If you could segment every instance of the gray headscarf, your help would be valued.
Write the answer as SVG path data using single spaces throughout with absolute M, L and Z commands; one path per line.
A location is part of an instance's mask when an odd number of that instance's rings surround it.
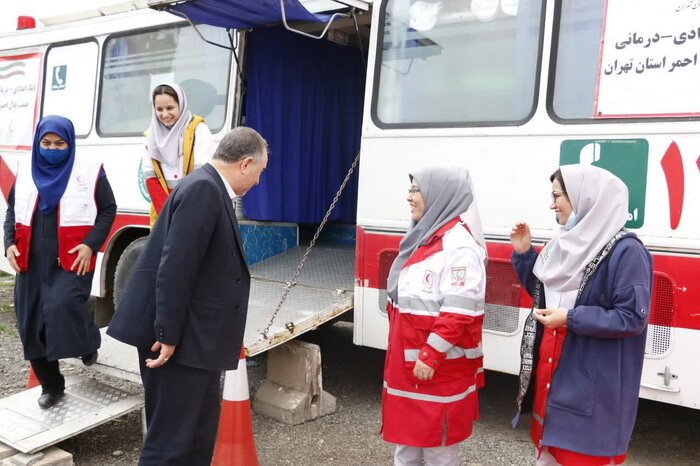
M 399 253 L 392 265 L 388 276 L 387 285 L 388 296 L 392 301 L 397 302 L 398 282 L 400 272 L 404 264 L 415 250 L 426 242 L 434 233 L 451 220 L 461 215 L 469 227 L 476 242 L 485 249 L 485 243 L 481 224 L 474 198 L 474 192 L 468 170 L 460 167 L 435 167 L 421 170 L 409 175 L 410 179 L 416 182 L 424 199 L 425 207 L 424 215 L 417 223 L 412 221 L 407 232 L 400 243 Z
M 541 250 L 532 272 L 542 281 L 546 288 L 561 292 L 572 292 L 574 297 L 581 283 L 586 266 L 593 260 L 598 253 L 627 222 L 629 197 L 628 190 L 624 182 L 607 170 L 589 165 L 568 165 L 560 167 L 569 199 L 576 214 L 576 223 L 569 231 L 561 227 L 556 236 Z

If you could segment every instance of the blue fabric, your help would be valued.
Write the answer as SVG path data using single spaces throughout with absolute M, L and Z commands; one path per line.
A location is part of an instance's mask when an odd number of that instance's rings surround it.
M 281 23 L 282 18 L 279 0 L 192 0 L 185 3 L 172 6 L 168 10 L 176 14 L 180 12 L 186 14 L 192 21 L 231 29 L 252 28 L 257 26 L 274 25 Z M 315 15 L 309 12 L 296 0 L 284 0 L 286 17 L 287 21 L 327 21 L 327 15 Z
M 33 143 L 32 158 L 32 178 L 39 192 L 38 207 L 42 213 L 48 214 L 55 210 L 67 186 L 75 157 L 75 133 L 73 124 L 69 119 L 59 116 L 48 116 L 41 119 L 37 126 Z M 57 164 L 52 164 L 47 159 L 40 155 L 40 140 L 48 133 L 54 133 L 69 144 L 69 156 Z
M 589 281 L 574 309 L 569 310 L 566 335 L 557 369 L 553 377 L 547 402 L 542 445 L 557 447 L 594 456 L 617 456 L 627 451 L 636 417 L 650 305 L 650 296 L 652 281 L 652 257 L 634 234 L 630 233 L 619 240 L 607 258 L 601 262 Z M 522 254 L 513 253 L 512 262 L 520 280 L 531 294 L 535 280 L 532 270 L 538 254 L 532 249 Z
M 313 40 L 287 31 L 282 28 L 267 28 L 253 31 L 249 36 L 247 66 L 246 125 L 256 129 L 268 141 L 271 153 L 267 169 L 261 178 L 260 184 L 245 196 L 246 217 L 254 220 L 305 223 L 318 223 L 324 215 L 360 147 L 360 143 L 365 73 L 362 55 L 358 49 L 340 46 L 327 41 Z M 330 220 L 343 223 L 355 223 L 357 202 L 357 171 L 340 198 Z

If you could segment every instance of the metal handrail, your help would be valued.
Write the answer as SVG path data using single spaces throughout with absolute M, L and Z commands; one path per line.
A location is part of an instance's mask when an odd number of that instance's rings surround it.
M 286 15 L 286 11 L 284 3 L 284 0 L 280 0 L 280 6 L 282 17 L 282 22 L 284 26 L 288 31 L 302 35 L 312 39 L 322 39 L 327 32 L 331 25 L 333 21 L 337 18 L 349 18 L 351 15 L 344 13 L 335 13 L 331 16 L 321 34 L 318 36 L 290 27 L 287 22 Z

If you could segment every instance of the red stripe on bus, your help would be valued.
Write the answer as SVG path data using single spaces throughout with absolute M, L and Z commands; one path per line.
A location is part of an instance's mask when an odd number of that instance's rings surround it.
M 683 208 L 684 192 L 684 174 L 681 153 L 675 141 L 670 144 L 661 160 L 661 164 L 666 180 L 669 199 L 669 206 L 670 224 L 671 228 L 675 230 L 679 224 Z
M 144 228 L 148 229 L 150 224 L 150 219 L 148 214 L 131 214 L 117 213 L 113 224 L 106 241 L 105 242 L 99 252 L 104 252 L 107 246 L 111 242 L 114 235 L 121 230 L 129 227 L 140 228 Z
M 9 167 L 5 161 L 4 158 L 0 157 L 0 189 L 6 202 L 9 196 L 10 191 L 15 181 L 15 175 Z
M 654 255 L 654 281 L 650 314 L 650 324 L 690 329 L 700 330 L 700 314 L 696 310 L 700 297 L 700 258 L 683 256 L 663 255 Z M 356 284 L 361 287 L 385 289 L 388 272 L 397 253 L 401 235 L 396 235 L 366 232 L 362 227 L 357 226 L 356 273 Z M 490 242 L 487 246 L 489 257 L 489 265 L 487 271 L 487 289 L 486 300 L 487 304 L 524 308 L 530 308 L 533 301 L 520 284 L 510 262 L 512 248 L 510 244 Z

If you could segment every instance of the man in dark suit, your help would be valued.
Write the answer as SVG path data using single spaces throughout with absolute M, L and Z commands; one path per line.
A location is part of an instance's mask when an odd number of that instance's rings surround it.
M 220 371 L 236 369 L 244 334 L 251 276 L 244 259 L 240 234 L 233 206 L 236 196 L 242 196 L 257 183 L 267 164 L 267 142 L 251 128 L 238 127 L 224 136 L 211 161 L 183 179 L 170 194 L 129 279 L 107 333 L 118 340 L 137 347 L 145 397 L 147 432 L 139 465 L 209 465 L 212 457 L 220 410 Z

